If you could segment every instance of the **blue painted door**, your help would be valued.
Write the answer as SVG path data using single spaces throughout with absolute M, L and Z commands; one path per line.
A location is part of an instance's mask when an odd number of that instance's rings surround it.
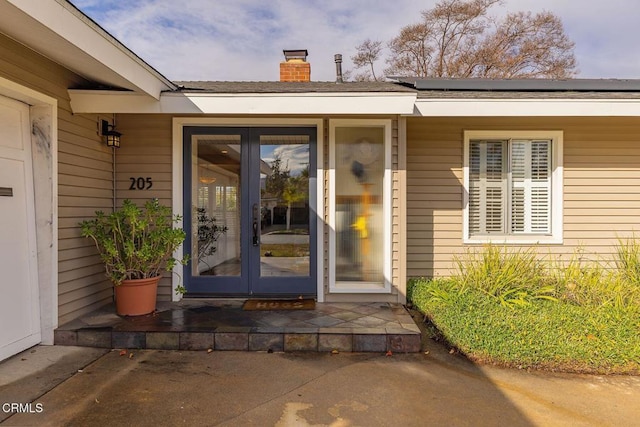
M 184 222 L 187 235 L 185 245 L 190 255 L 190 263 L 185 268 L 185 284 L 188 295 L 237 296 L 284 296 L 315 295 L 317 266 L 316 233 L 317 228 L 316 201 L 316 127 L 291 128 L 273 127 L 259 128 L 201 127 L 193 126 L 184 128 Z

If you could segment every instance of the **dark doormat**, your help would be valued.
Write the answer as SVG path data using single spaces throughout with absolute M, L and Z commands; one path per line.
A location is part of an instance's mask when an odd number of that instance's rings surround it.
M 315 299 L 283 299 L 279 300 L 265 299 L 249 299 L 243 305 L 243 310 L 252 311 L 284 310 L 311 310 L 315 309 Z

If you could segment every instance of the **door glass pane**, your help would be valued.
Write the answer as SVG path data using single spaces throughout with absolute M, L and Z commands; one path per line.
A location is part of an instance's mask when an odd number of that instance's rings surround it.
M 199 135 L 193 137 L 192 146 L 192 222 L 191 254 L 192 276 L 240 276 L 240 228 L 241 148 L 239 135 Z
M 335 147 L 336 168 L 335 172 L 336 240 L 336 281 L 360 281 L 376 283 L 383 283 L 384 249 L 384 220 L 383 199 L 384 157 L 384 127 L 338 127 L 335 133 L 336 142 Z
M 260 258 L 260 276 L 310 276 L 309 219 L 309 137 L 305 135 L 287 135 L 283 136 L 261 135 L 260 140 Z

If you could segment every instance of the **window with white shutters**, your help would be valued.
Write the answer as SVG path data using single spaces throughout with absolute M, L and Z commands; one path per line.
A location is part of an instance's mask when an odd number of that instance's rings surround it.
M 473 139 L 468 141 L 468 232 L 470 237 L 486 236 L 551 235 L 552 228 L 552 139 Z
M 472 141 L 470 145 L 470 176 L 469 197 L 470 201 L 469 212 L 469 226 L 472 234 L 501 234 L 505 232 L 506 181 L 506 141 Z

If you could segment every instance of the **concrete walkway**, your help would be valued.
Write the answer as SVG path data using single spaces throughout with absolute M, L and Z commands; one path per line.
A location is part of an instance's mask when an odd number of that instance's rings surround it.
M 421 354 L 344 353 L 336 354 L 310 352 L 304 353 L 229 352 L 140 350 L 125 354 L 116 349 L 102 355 L 99 350 L 73 347 L 35 347 L 35 352 L 62 348 L 75 352 L 77 368 L 52 383 L 43 371 L 36 371 L 0 386 L 0 403 L 34 401 L 31 413 L 4 414 L 6 426 L 120 426 L 199 425 L 248 426 L 537 426 L 631 426 L 640 424 L 640 377 L 564 375 L 479 367 L 429 341 Z M 26 352 L 0 364 L 0 378 L 5 379 L 20 365 L 28 364 L 34 353 Z M 31 397 L 17 393 L 27 385 L 45 384 Z M 97 360 L 86 367 L 87 356 Z

